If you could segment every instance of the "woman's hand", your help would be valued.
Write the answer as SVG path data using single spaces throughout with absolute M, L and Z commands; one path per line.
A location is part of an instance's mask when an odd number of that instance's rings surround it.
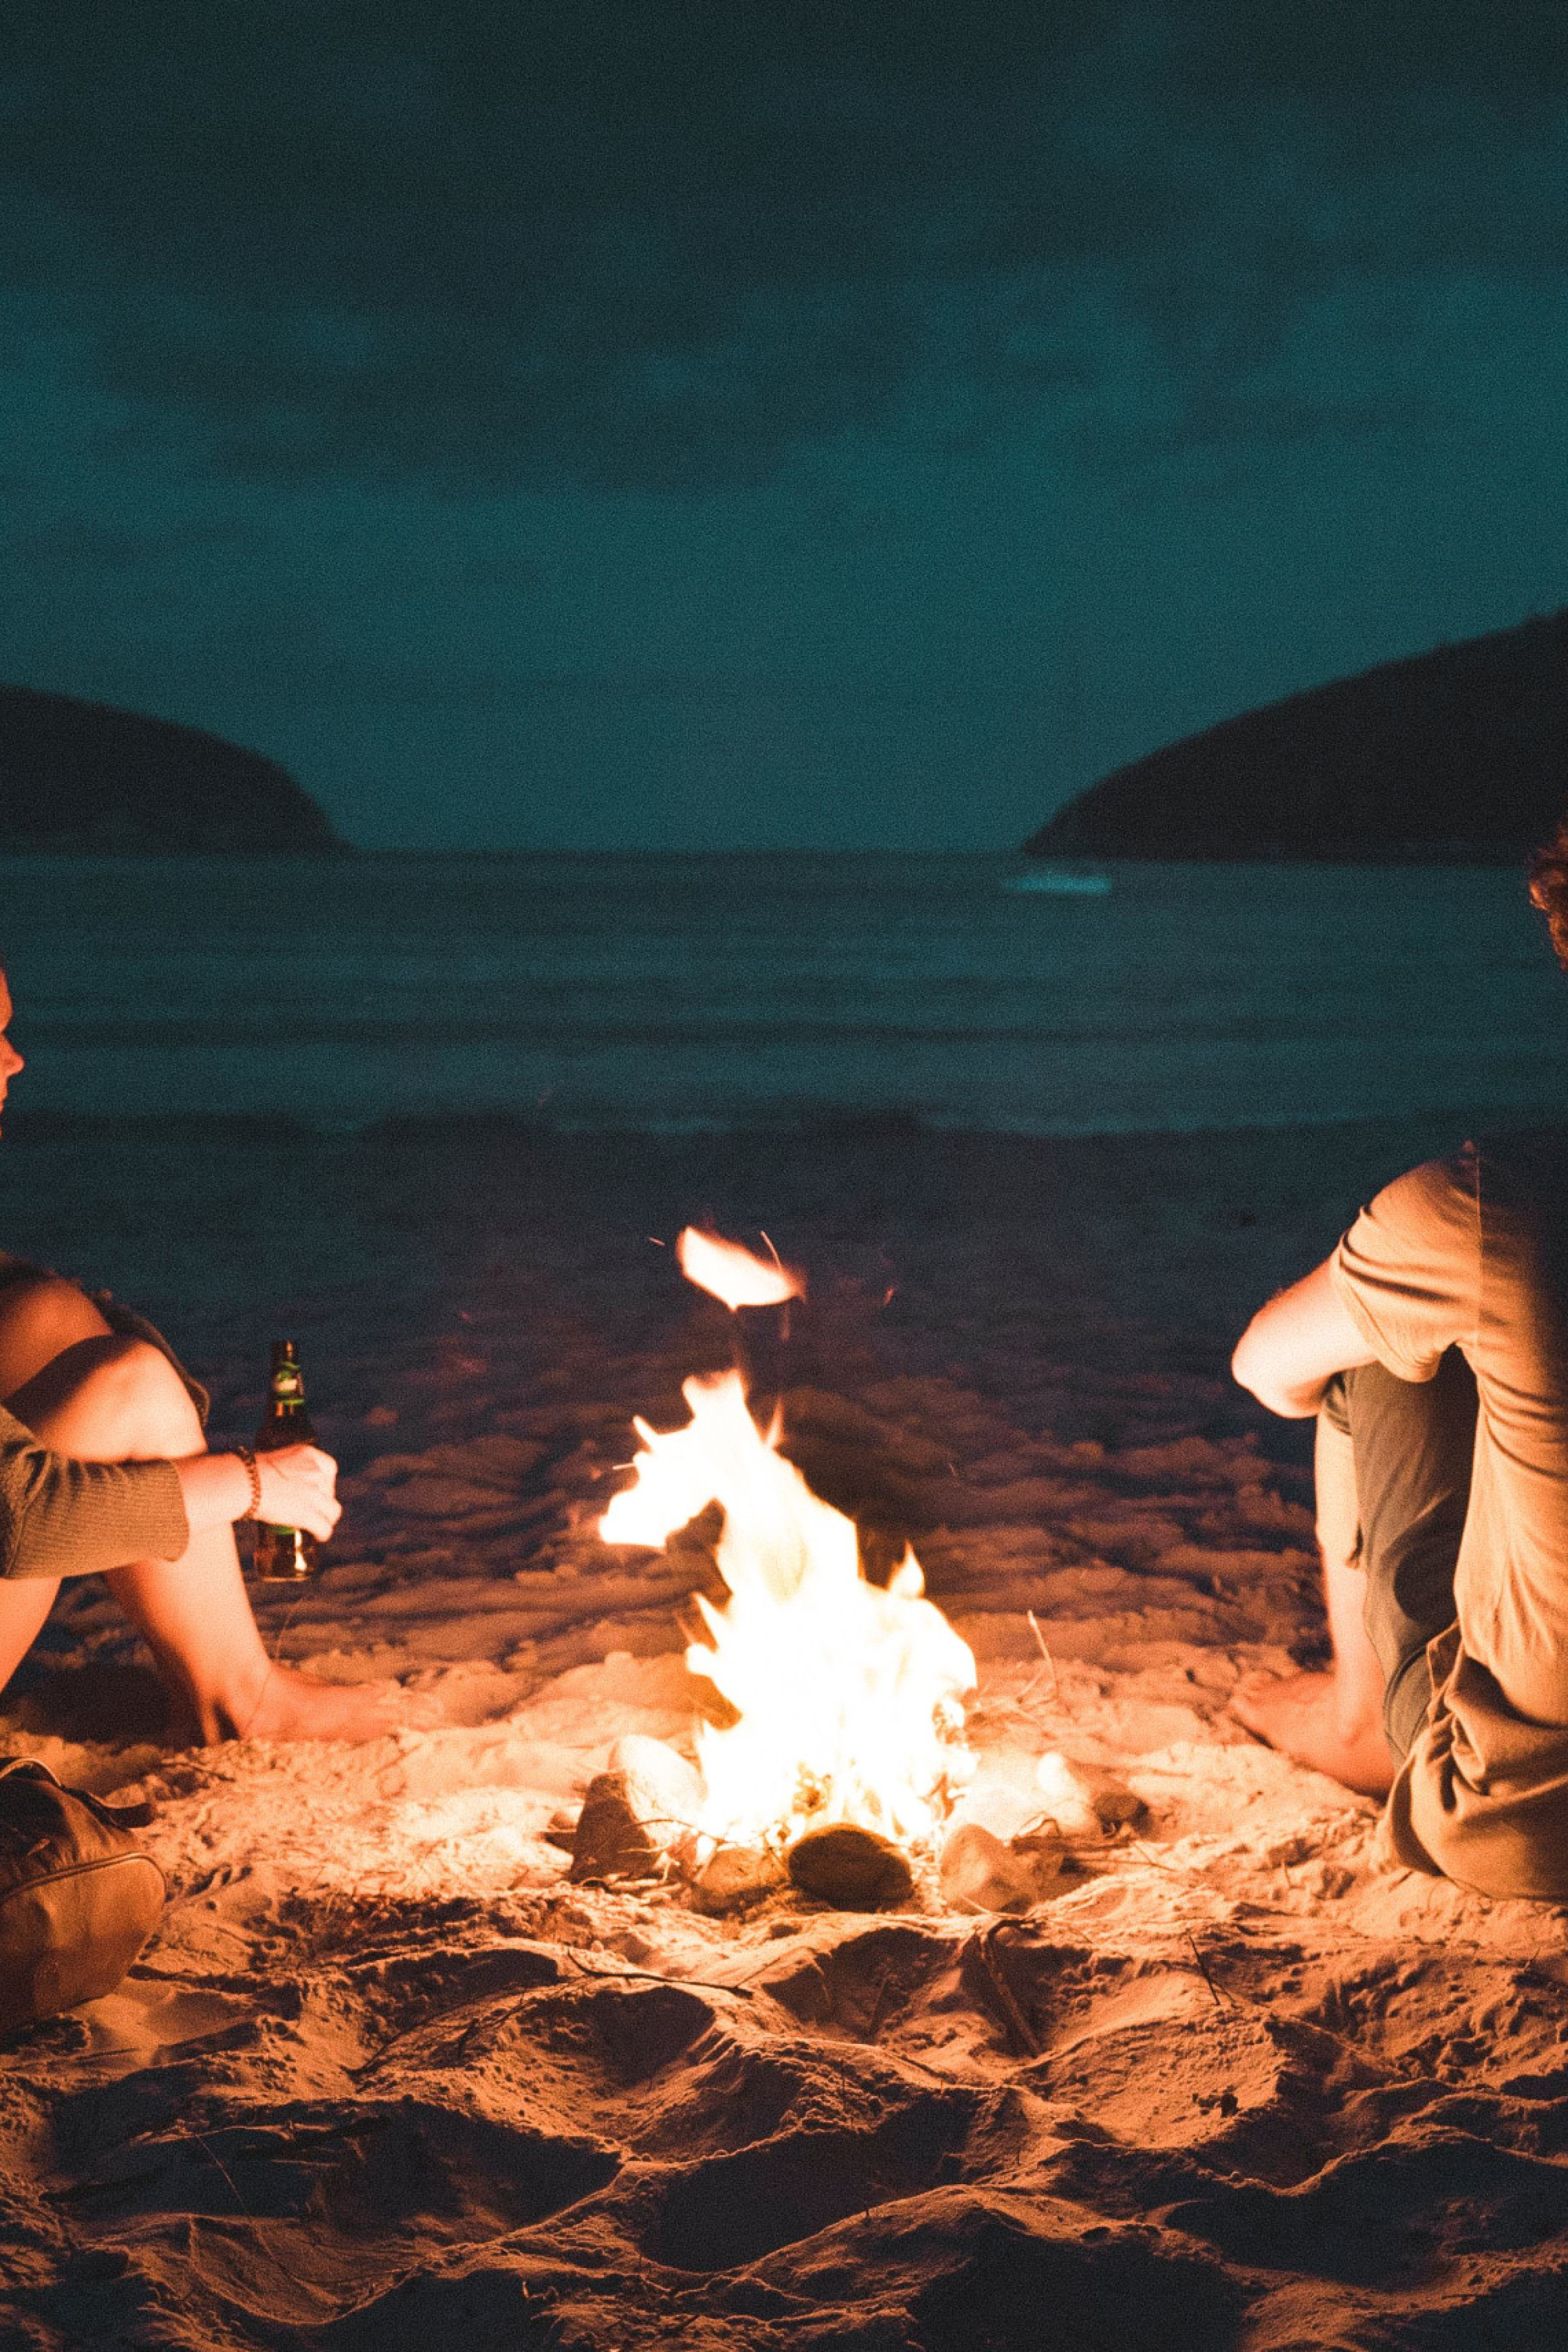
M 323 1541 L 329 1538 L 342 1513 L 335 1494 L 337 1466 L 333 1458 L 314 1445 L 300 1444 L 257 1454 L 256 1465 L 260 1486 L 260 1505 L 254 1517 L 266 1523 L 302 1528 Z M 252 1486 L 245 1465 L 237 1454 L 201 1454 L 175 1461 L 190 1533 L 239 1520 L 249 1513 Z
M 254 1516 L 258 1522 L 301 1529 L 323 1540 L 330 1538 L 342 1514 L 335 1494 L 337 1462 L 313 1444 L 300 1444 L 258 1454 L 255 1458 L 261 1486 L 261 1501 Z

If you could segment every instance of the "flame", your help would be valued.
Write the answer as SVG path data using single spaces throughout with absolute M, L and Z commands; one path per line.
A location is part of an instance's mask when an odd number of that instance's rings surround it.
M 688 1226 L 680 1233 L 675 1248 L 681 1270 L 691 1283 L 716 1297 L 731 1308 L 776 1305 L 805 1296 L 805 1279 L 786 1267 L 775 1256 L 771 1263 L 758 1257 L 741 1245 Z
M 699 1727 L 699 1757 L 707 1791 L 701 1828 L 712 1839 L 781 1847 L 811 1827 L 848 1821 L 910 1844 L 931 1835 L 974 1762 L 963 1743 L 963 1696 L 976 1683 L 973 1654 L 924 1593 L 921 1569 L 910 1552 L 883 1589 L 864 1579 L 854 1523 L 811 1492 L 800 1471 L 778 1454 L 779 1424 L 763 1435 L 750 1414 L 739 1373 L 689 1378 L 682 1389 L 692 1417 L 685 1428 L 660 1433 L 638 1418 L 635 1483 L 614 1499 L 598 1528 L 605 1541 L 662 1548 L 669 1536 L 716 1499 L 725 1516 L 715 1558 L 731 1597 L 719 1608 L 695 1596 L 713 1646 L 694 1643 L 686 1653 L 689 1669 L 711 1681 L 740 1718 L 730 1727 Z

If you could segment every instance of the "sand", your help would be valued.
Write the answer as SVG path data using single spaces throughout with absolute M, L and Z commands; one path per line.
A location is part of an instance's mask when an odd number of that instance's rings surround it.
M 1068 1144 L 868 1133 L 620 1146 L 495 1132 L 335 1144 L 354 1215 L 331 1284 L 226 1292 L 138 1225 L 121 1243 L 149 1306 L 195 1329 L 221 1430 L 255 1414 L 257 1331 L 300 1313 L 349 1503 L 330 1574 L 306 1597 L 261 1596 L 269 1640 L 320 1675 L 401 1678 L 404 1723 L 374 1747 L 168 1748 L 156 1689 L 95 1585 L 75 1587 L 0 1709 L 0 1743 L 95 1790 L 145 1791 L 171 1895 L 163 1927 L 119 1991 L 0 2049 L 0 2338 L 29 2347 L 1471 2347 L 1550 2336 L 1568 2303 L 1568 1973 L 1562 1913 L 1372 1867 L 1373 1806 L 1262 1749 L 1225 1712 L 1238 1672 L 1313 1656 L 1321 1640 L 1300 1433 L 1268 1427 L 1224 1379 L 1226 1341 L 1252 1299 L 1310 1261 L 1375 1181 L 1436 1139 L 1398 1131 Z M 712 1573 L 695 1534 L 665 1557 L 604 1549 L 593 1523 L 630 1455 L 629 1413 L 673 1422 L 681 1375 L 727 1359 L 730 1318 L 684 1288 L 660 1241 L 703 1210 L 771 1233 L 814 1280 L 787 1346 L 762 1321 L 746 1342 L 754 1380 L 783 1395 L 789 1449 L 885 1565 L 908 1538 L 980 1664 L 970 1811 L 1006 1834 L 1037 1809 L 1033 1759 L 1048 1749 L 1119 1771 L 1148 1808 L 1139 1831 L 1085 1847 L 1058 1895 L 1007 1920 L 945 1909 L 928 1870 L 905 1912 L 840 1915 L 783 1891 L 738 1919 L 700 1916 L 675 1885 L 573 1886 L 549 1827 L 630 1730 L 688 1748 L 703 1694 L 682 1663 L 681 1601 Z M 50 1205 L 86 1245 L 97 1199 L 57 1186 Z M 157 1143 L 121 1161 L 152 1198 Z

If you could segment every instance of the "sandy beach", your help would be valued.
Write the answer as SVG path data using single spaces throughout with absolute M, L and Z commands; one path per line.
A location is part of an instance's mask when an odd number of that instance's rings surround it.
M 401 1680 L 402 1727 L 371 1748 L 166 1748 L 157 1686 L 94 1584 L 75 1587 L 0 1708 L 0 1745 L 96 1790 L 144 1792 L 171 1896 L 162 1927 L 121 1990 L 0 2051 L 0 2326 L 17 2345 L 218 2347 L 1463 2347 L 1526 2337 L 1562 2308 L 1567 2225 L 1568 1981 L 1562 1913 L 1372 1868 L 1373 1806 L 1262 1749 L 1225 1714 L 1237 1675 L 1321 1648 L 1304 1432 L 1266 1421 L 1225 1377 L 1229 1341 L 1257 1299 L 1316 1259 L 1379 1181 L 1458 1135 L 1451 1123 L 1069 1141 L 836 1126 L 800 1135 L 550 1138 L 502 1121 L 377 1128 L 357 1137 L 60 1119 L 19 1128 L 6 1152 L 6 1244 L 106 1280 L 159 1318 L 214 1391 L 214 1435 L 247 1432 L 273 1328 L 300 1338 L 322 1435 L 344 1463 L 345 1520 L 319 1588 L 258 1602 L 276 1653 L 327 1678 Z M 773 1240 L 812 1282 L 786 1343 L 763 1317 L 745 1342 L 753 1383 L 783 1400 L 786 1448 L 818 1492 L 855 1517 L 878 1573 L 912 1541 L 934 1596 L 979 1660 L 969 1812 L 1006 1836 L 1038 1809 L 1034 1761 L 1047 1749 L 1115 1771 L 1147 1808 L 1139 1827 L 1082 1844 L 1058 1894 L 1005 1920 L 944 1905 L 930 1868 L 898 1913 L 840 1914 L 784 1889 L 737 1918 L 702 1916 L 678 1885 L 574 1885 L 551 1830 L 627 1732 L 689 1748 L 704 1694 L 683 1664 L 683 1602 L 713 1578 L 697 1529 L 662 1556 L 604 1547 L 594 1523 L 627 1473 L 632 1413 L 672 1426 L 683 1376 L 731 1360 L 733 1319 L 680 1282 L 668 1244 L 689 1219 Z

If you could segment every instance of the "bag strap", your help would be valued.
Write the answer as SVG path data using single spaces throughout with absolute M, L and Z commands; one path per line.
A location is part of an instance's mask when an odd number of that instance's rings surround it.
M 22 1775 L 47 1782 L 84 1805 L 104 1825 L 124 1831 L 149 1825 L 155 1816 L 154 1805 L 145 1799 L 121 1805 L 112 1805 L 84 1790 L 66 1787 L 49 1767 L 37 1759 L 15 1758 L 0 1760 L 0 1780 L 14 1775 Z

